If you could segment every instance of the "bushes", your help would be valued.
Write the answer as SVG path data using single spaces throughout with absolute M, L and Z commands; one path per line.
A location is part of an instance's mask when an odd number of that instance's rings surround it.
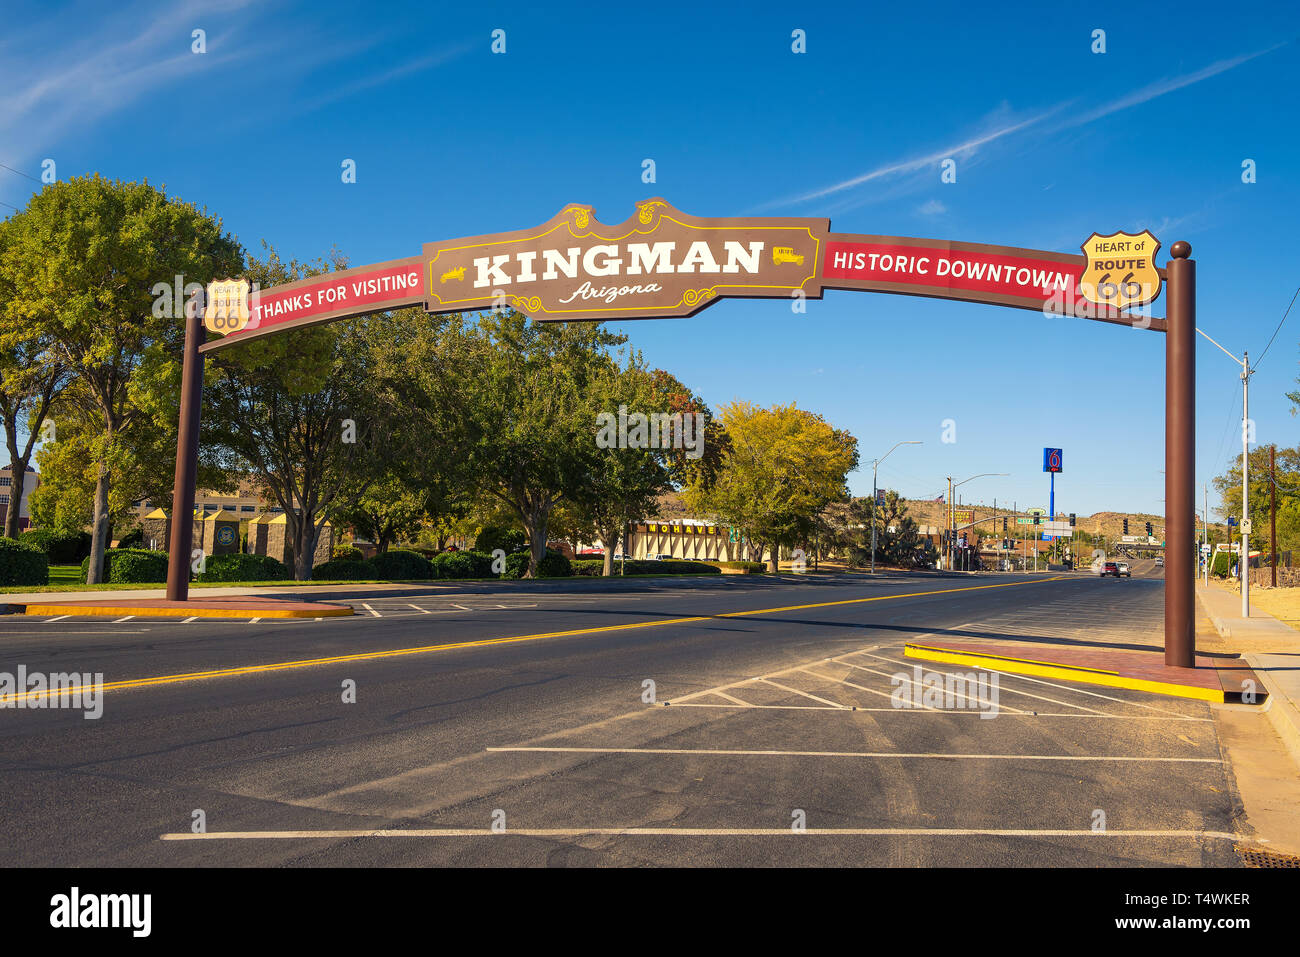
M 442 552 L 432 559 L 433 574 L 440 579 L 460 579 L 493 577 L 491 556 L 477 551 Z
M 360 561 L 364 560 L 364 555 L 360 549 L 352 545 L 338 545 L 333 548 L 331 559 L 333 561 Z
M 117 548 L 142 548 L 144 545 L 144 531 L 142 527 L 137 526 L 122 537 L 118 542 Z M 87 554 L 89 551 L 89 542 L 87 548 Z
M 1235 561 L 1237 556 L 1227 551 L 1222 551 L 1213 553 L 1213 559 L 1210 570 L 1210 574 L 1219 577 L 1226 577 Z
M 368 577 L 390 580 L 414 579 L 419 580 L 430 580 L 435 577 L 432 563 L 427 558 L 413 551 L 399 550 L 391 550 L 375 556 L 365 562 L 374 572 Z
M 39 528 L 21 532 L 17 541 L 37 547 L 45 553 L 49 564 L 60 565 L 77 564 L 90 553 L 91 535 L 85 531 L 71 532 L 63 532 L 52 529 Z
M 540 578 L 559 577 L 568 577 L 573 574 L 570 560 L 558 551 L 547 549 L 538 565 L 537 574 Z M 522 578 L 528 567 L 529 559 L 529 551 L 520 551 L 507 555 L 505 577 L 515 579 Z
M 766 564 L 760 562 L 746 561 L 725 561 L 715 563 L 720 569 L 725 568 L 738 570 L 746 574 L 757 574 L 764 573 L 767 568 Z
M 292 572 L 286 565 L 269 556 L 242 554 L 230 554 L 218 556 L 212 556 L 207 559 L 204 572 L 197 577 L 198 582 L 241 582 L 287 580 L 292 578 Z
M 600 577 L 603 573 L 603 559 L 579 559 L 571 562 L 571 568 L 573 575 L 579 576 Z M 618 565 L 615 562 L 615 573 L 617 574 Z
M 48 585 L 48 570 L 49 562 L 44 551 L 33 544 L 13 539 L 0 538 L 0 585 L 24 586 L 29 585 Z
M 312 571 L 312 579 L 330 581 L 355 581 L 368 580 L 378 577 L 371 566 L 366 561 L 335 559 L 315 566 Z
M 161 583 L 167 580 L 168 555 L 164 552 L 135 549 L 119 549 L 105 550 L 103 582 L 112 583 Z M 81 563 L 80 579 L 83 583 L 87 581 L 90 559 L 88 555 Z
M 437 554 L 432 561 L 417 553 L 404 550 L 392 550 L 364 561 L 337 559 L 314 566 L 313 579 L 346 581 L 369 580 L 416 580 L 482 578 L 492 577 L 490 556 L 474 552 L 452 552 Z
M 489 555 L 496 549 L 500 549 L 508 555 L 525 549 L 527 539 L 523 532 L 513 528 L 498 526 L 488 526 L 483 529 L 476 538 L 474 550 L 481 553 Z

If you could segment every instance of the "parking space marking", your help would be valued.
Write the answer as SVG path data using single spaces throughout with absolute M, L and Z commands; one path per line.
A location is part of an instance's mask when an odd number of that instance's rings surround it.
M 42 623 L 52 623 L 56 622 L 61 621 L 69 617 L 69 615 L 62 615 L 46 620 Z
M 583 753 L 600 754 L 765 757 L 803 757 L 918 760 L 1043 761 L 1201 764 L 1221 764 L 1218 757 L 1187 757 L 1127 755 L 1060 755 L 923 752 L 854 752 L 746 749 L 712 749 L 636 748 L 565 746 L 501 746 L 484 748 L 489 752 Z
M 362 607 L 369 611 L 372 616 L 376 618 L 384 617 L 380 613 L 376 611 L 368 604 L 362 602 Z
M 1074 708 L 1087 712 L 1091 712 L 1095 714 L 1105 714 L 1102 711 L 1073 703 L 1035 694 L 1002 684 L 999 684 L 999 692 L 1007 692 L 1057 704 L 1062 706 Z M 847 662 L 841 662 L 841 663 L 880 675 L 893 678 L 893 676 L 881 671 L 867 668 Z M 958 673 L 935 668 L 929 668 L 929 671 L 943 674 L 946 676 Z M 987 671 L 1009 678 L 1014 678 L 1019 676 L 1006 674 L 1002 672 L 995 672 L 991 669 L 979 669 Z M 913 679 L 904 677 L 910 684 L 917 684 Z M 883 657 L 874 654 L 869 657 L 878 658 Z M 882 658 L 882 660 L 890 661 L 894 659 Z M 848 653 L 851 654 L 857 654 L 861 652 Z M 1000 708 L 1005 706 L 999 704 Z
M 1025 681 L 1079 694 L 1091 696 L 1126 705 L 1142 708 L 1173 717 L 1182 717 L 1180 713 L 1140 702 L 1123 699 L 1087 690 L 1083 688 L 1049 681 L 1024 675 L 1013 674 L 992 669 L 982 669 L 999 674 L 1002 677 Z M 915 665 L 915 660 L 886 658 L 878 655 L 871 656 L 900 664 Z M 1083 707 L 1078 705 L 1070 705 L 1074 707 Z
M 839 709 L 848 709 L 850 706 L 840 704 L 818 696 L 789 687 L 767 678 L 763 678 L 762 681 L 781 689 L 822 703 L 832 708 Z
M 485 837 L 499 841 L 508 836 L 523 837 L 1028 837 L 1031 841 L 1050 837 L 1077 837 L 1081 840 L 1099 840 L 1112 837 L 1135 839 L 1198 840 L 1236 841 L 1243 844 L 1261 844 L 1260 838 L 1224 831 L 1160 830 L 1138 831 L 1120 831 L 1109 828 L 1103 831 L 1080 828 L 942 827 L 807 827 L 795 831 L 793 827 L 511 827 L 501 832 L 469 827 L 423 827 L 404 830 L 299 831 L 181 831 L 159 835 L 160 840 L 173 841 L 286 840 L 335 840 L 356 837 L 423 837 L 428 840 L 443 837 Z
M 500 840 L 508 836 L 542 838 L 573 838 L 589 836 L 715 837 L 988 837 L 1037 839 L 1048 838 L 1073 838 L 1092 840 L 1108 838 L 1131 839 L 1220 840 L 1252 844 L 1261 843 L 1261 839 L 1231 832 L 1184 829 L 1131 830 L 968 828 L 929 828 L 907 827 L 881 828 L 822 828 L 808 827 L 798 830 L 788 826 L 773 828 L 614 827 L 562 828 L 508 828 L 499 832 L 479 828 L 310 830 L 278 831 L 186 832 L 163 833 L 159 839 L 168 841 L 231 840 L 302 840 L 376 838 L 486 838 Z

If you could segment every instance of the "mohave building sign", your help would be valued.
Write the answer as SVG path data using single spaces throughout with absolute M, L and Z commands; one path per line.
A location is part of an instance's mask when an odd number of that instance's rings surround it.
M 415 305 L 437 313 L 510 307 L 539 320 L 591 320 L 688 316 L 721 298 L 820 298 L 825 289 L 879 291 L 1000 304 L 1163 330 L 1165 320 L 1123 311 L 1158 296 L 1164 273 L 1152 263 L 1159 244 L 1150 234 L 1095 234 L 1084 243 L 1082 255 L 948 241 L 831 233 L 829 220 L 810 218 L 701 218 L 684 213 L 657 197 L 638 204 L 629 219 L 617 225 L 601 224 L 590 206 L 568 205 L 549 221 L 531 229 L 426 243 L 422 255 L 335 272 L 259 291 L 242 280 L 225 280 L 210 287 L 206 326 L 227 338 L 203 346 L 206 351 L 285 329 Z M 1122 259 L 1112 255 L 1117 243 L 1143 247 Z

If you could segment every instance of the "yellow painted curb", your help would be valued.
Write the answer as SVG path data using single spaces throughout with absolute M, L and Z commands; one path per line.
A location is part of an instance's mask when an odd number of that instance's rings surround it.
M 51 616 L 68 615 L 100 617 L 119 616 L 148 617 L 184 617 L 248 619 L 253 618 L 310 618 L 350 616 L 354 613 L 351 606 L 332 607 L 326 610 L 201 608 L 117 606 L 81 606 L 68 604 L 46 605 L 26 605 L 24 614 L 30 616 Z
M 1111 672 L 1074 666 L 1033 662 L 1021 659 L 956 651 L 906 644 L 904 651 L 905 657 L 955 664 L 971 665 L 997 671 L 1078 682 L 1123 689 L 1139 690 L 1162 695 L 1221 703 L 1225 701 L 1225 692 L 1174 683 L 1127 677 Z

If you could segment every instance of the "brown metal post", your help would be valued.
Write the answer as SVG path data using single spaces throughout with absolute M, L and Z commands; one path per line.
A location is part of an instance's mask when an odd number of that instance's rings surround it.
M 1171 246 L 1171 258 L 1167 264 L 1166 399 L 1166 556 L 1164 602 L 1165 662 L 1169 666 L 1195 667 L 1194 521 L 1195 385 L 1195 261 L 1190 259 L 1191 245 L 1181 240 Z
M 167 600 L 187 601 L 190 576 L 191 551 L 193 544 L 193 519 L 198 449 L 200 410 L 203 381 L 204 355 L 198 351 L 205 339 L 202 298 L 187 303 L 186 331 L 184 351 L 176 463 L 175 470 L 167 587 Z
M 1276 537 L 1275 450 L 1274 444 L 1270 448 L 1270 526 L 1271 580 L 1272 587 L 1277 588 L 1277 560 Z

